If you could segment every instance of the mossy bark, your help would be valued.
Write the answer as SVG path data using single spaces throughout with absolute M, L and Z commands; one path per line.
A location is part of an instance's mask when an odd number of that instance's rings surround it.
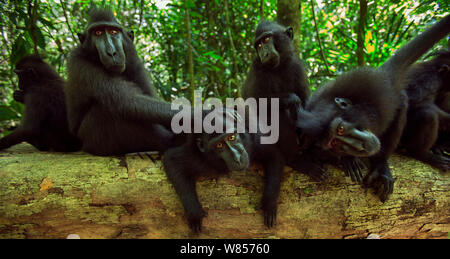
M 396 179 L 394 193 L 387 202 L 381 203 L 373 193 L 350 181 L 341 171 L 331 168 L 329 180 L 322 183 L 313 182 L 306 176 L 286 167 L 279 201 L 278 220 L 275 228 L 269 229 L 264 226 L 261 212 L 256 208 L 262 195 L 263 182 L 261 170 L 255 167 L 247 171 L 233 172 L 227 177 L 216 179 L 203 179 L 197 183 L 199 198 L 209 216 L 203 221 L 204 229 L 200 235 L 193 235 L 186 224 L 182 206 L 173 188 L 162 169 L 161 161 L 137 156 L 115 157 L 95 157 L 84 153 L 62 154 L 36 151 L 32 146 L 22 144 L 0 153 L 0 238 L 65 238 L 70 234 L 76 234 L 83 238 L 362 238 L 374 233 L 383 238 L 447 238 L 450 230 L 450 176 L 415 160 L 394 154 L 390 161 L 391 168 Z

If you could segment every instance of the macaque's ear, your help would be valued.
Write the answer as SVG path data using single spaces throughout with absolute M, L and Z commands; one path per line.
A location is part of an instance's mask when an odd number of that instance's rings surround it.
M 294 38 L 294 34 L 293 29 L 290 25 L 289 28 L 288 26 L 285 32 L 291 40 Z
M 78 38 L 81 44 L 83 44 L 86 38 L 85 34 L 83 33 L 77 33 Z

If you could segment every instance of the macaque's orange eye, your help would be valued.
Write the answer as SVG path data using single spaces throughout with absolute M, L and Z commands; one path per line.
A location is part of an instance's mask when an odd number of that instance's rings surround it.
M 96 36 L 99 36 L 103 34 L 103 31 L 99 30 L 97 30 L 94 32 Z
M 228 141 L 234 141 L 236 137 L 234 136 L 236 135 L 232 135 L 228 136 L 227 140 L 228 138 Z
M 109 33 L 112 35 L 114 35 L 118 33 L 118 30 L 112 29 L 108 31 L 110 32 Z
M 216 144 L 216 148 L 219 149 L 223 148 L 223 143 L 220 142 Z
M 337 134 L 341 136 L 344 134 L 344 128 L 341 124 L 337 129 Z
M 264 40 L 264 43 L 268 43 L 270 41 L 270 37 L 265 37 L 267 38 L 264 38 L 263 42 Z

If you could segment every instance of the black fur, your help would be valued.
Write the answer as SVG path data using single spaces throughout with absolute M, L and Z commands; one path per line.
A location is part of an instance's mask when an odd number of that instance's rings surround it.
M 408 99 L 402 83 L 403 77 L 409 67 L 413 63 L 439 40 L 447 35 L 450 30 L 450 15 L 441 21 L 425 31 L 400 49 L 378 69 L 364 68 L 359 68 L 340 76 L 314 93 L 306 105 L 306 110 L 300 113 L 298 124 L 303 133 L 316 140 L 319 146 L 336 154 L 348 154 L 356 156 L 368 156 L 370 161 L 369 173 L 364 180 L 365 187 L 374 187 L 383 203 L 393 191 L 394 182 L 388 164 L 388 159 L 397 146 L 406 122 L 406 113 L 408 105 Z M 342 109 L 336 102 L 337 98 L 347 98 L 351 104 L 349 108 Z
M 295 116 L 299 105 L 303 105 L 309 96 L 310 92 L 304 67 L 300 59 L 295 53 L 292 41 L 292 31 L 274 22 L 266 21 L 261 21 L 257 26 L 255 38 L 255 47 L 258 53 L 257 45 L 265 37 L 261 35 L 269 34 L 271 38 L 270 44 L 274 45 L 273 55 L 277 55 L 279 59 L 275 68 L 272 63 L 267 64 L 263 64 L 259 55 L 255 57 L 244 85 L 242 89 L 242 98 L 280 98 L 281 109 L 288 108 L 289 113 L 280 112 L 280 138 L 277 144 L 285 159 L 288 165 L 295 169 L 310 175 L 314 179 L 320 181 L 325 179 L 325 169 L 318 165 L 311 162 L 313 159 L 305 155 L 300 156 L 301 151 L 296 141 L 297 137 L 294 126 L 290 123 L 290 116 Z
M 67 98 L 69 125 L 72 132 L 78 136 L 83 142 L 82 150 L 97 155 L 114 155 L 151 150 L 164 151 L 173 144 L 174 134 L 167 129 L 175 112 L 170 110 L 170 104 L 159 99 L 153 86 L 147 75 L 143 65 L 137 55 L 132 39 L 132 34 L 124 32 L 122 26 L 118 24 L 110 10 L 95 10 L 91 15 L 89 29 L 81 35 L 82 44 L 72 51 L 68 64 L 68 79 Z M 102 27 L 103 23 L 120 31 L 123 43 L 123 50 L 125 54 L 125 69 L 122 73 L 109 70 L 105 67 L 99 57 L 99 52 L 92 43 L 94 25 Z
M 285 96 L 290 93 L 295 93 L 304 102 L 309 96 L 310 92 L 304 67 L 301 61 L 296 54 L 291 40 L 285 33 L 286 28 L 276 23 L 267 21 L 263 21 L 258 24 L 255 38 L 257 39 L 261 33 L 272 30 L 274 43 L 276 49 L 280 55 L 280 63 L 276 68 L 264 66 L 258 57 L 254 59 L 245 83 L 242 89 L 242 94 L 243 98 L 247 98 L 251 97 L 258 98 L 267 98 L 274 97 L 278 94 Z
M 203 134 L 191 134 L 184 145 L 167 150 L 164 154 L 163 158 L 163 162 L 165 170 L 174 187 L 177 192 L 184 207 L 189 227 L 195 232 L 201 231 L 202 227 L 202 220 L 207 214 L 203 209 L 198 199 L 195 184 L 198 178 L 202 176 L 209 176 L 216 177 L 228 174 L 230 171 L 230 163 L 223 159 L 211 149 L 206 152 L 202 152 L 199 148 L 198 142 L 206 143 L 221 134 Z M 244 157 L 249 158 L 250 163 L 258 162 L 263 166 L 265 174 L 265 186 L 260 208 L 264 211 L 264 222 L 266 226 L 271 227 L 275 225 L 277 212 L 277 202 L 279 194 L 282 173 L 285 162 L 283 157 L 278 148 L 274 145 L 260 145 L 260 134 L 253 134 L 243 133 L 239 135 L 239 140 L 244 148 L 238 152 Z M 244 169 L 250 164 L 240 163 L 240 168 L 235 170 Z
M 438 138 L 434 147 L 433 146 L 432 152 L 443 154 L 449 156 L 450 154 L 450 131 L 448 128 L 444 128 L 440 125 Z M 442 95 L 436 103 L 437 103 L 438 107 L 440 108 L 447 113 L 450 113 L 450 92 L 448 92 Z
M 408 117 L 408 121 L 401 141 L 402 146 L 406 148 L 409 154 L 418 159 L 444 170 L 450 170 L 450 157 L 440 152 L 433 152 L 432 148 L 435 144 L 440 133 L 443 140 L 450 130 L 450 115 L 445 106 L 448 101 L 445 97 L 447 93 L 450 93 L 450 51 L 441 53 L 431 60 L 416 65 L 409 70 L 405 84 L 409 100 Z
M 40 56 L 36 55 L 30 55 L 21 59 L 16 65 L 16 72 L 19 78 L 19 90 L 15 91 L 14 95 L 14 99 L 24 103 L 25 109 L 20 126 L 7 136 L 0 140 L 0 150 L 8 148 L 24 141 L 31 144 L 41 151 L 51 150 L 65 152 L 79 151 L 81 147 L 81 142 L 69 132 L 66 111 L 64 91 L 64 81 L 51 66 L 44 62 Z

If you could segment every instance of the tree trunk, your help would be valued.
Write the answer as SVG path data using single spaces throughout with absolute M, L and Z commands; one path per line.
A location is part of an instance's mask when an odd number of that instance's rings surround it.
M 300 53 L 301 45 L 301 38 L 300 40 L 301 32 L 301 1 L 295 0 L 277 0 L 277 21 L 284 26 L 289 26 L 293 27 L 294 33 L 294 46 L 297 52 Z
M 37 20 L 38 12 L 37 14 L 39 4 L 38 0 L 34 0 L 32 5 L 32 1 L 28 1 L 28 15 L 30 19 L 29 21 L 28 28 L 31 38 L 33 42 L 33 46 L 34 54 L 38 54 L 38 48 L 36 31 L 37 29 Z
M 191 103 L 194 103 L 194 93 L 195 89 L 194 80 L 194 71 L 193 56 L 192 52 L 193 52 L 192 48 L 193 48 L 191 37 L 191 33 L 190 16 L 189 9 L 186 4 L 185 9 L 186 7 L 185 14 L 186 31 L 187 41 L 187 67 L 188 65 L 187 70 L 189 77 L 189 87 L 190 99 Z
M 232 75 L 233 75 L 237 82 L 233 82 L 233 80 L 230 81 L 232 82 L 227 83 L 228 87 L 227 92 L 227 96 L 233 96 L 232 89 L 237 89 L 238 91 L 237 96 L 240 96 L 240 87 L 238 87 L 240 84 L 240 78 L 237 66 L 236 55 L 236 49 L 233 38 L 232 28 L 232 24 L 229 17 L 231 15 L 228 13 L 232 12 L 232 6 L 229 5 L 228 0 L 224 0 L 224 6 L 225 18 L 227 26 L 227 33 L 229 41 L 231 54 L 232 71 Z
M 260 0 L 259 3 L 259 10 L 260 20 L 265 19 L 264 8 L 264 0 Z
M 365 65 L 364 58 L 364 50 L 365 36 L 365 32 L 367 13 L 367 1 L 365 0 L 360 0 L 359 3 L 360 7 L 359 22 L 357 34 L 357 58 L 358 66 L 363 66 Z
M 315 11 L 314 0 L 311 0 L 310 3 L 312 16 L 316 35 L 316 38 L 318 43 L 321 56 L 327 71 L 327 75 L 330 76 L 333 74 L 331 73 L 325 56 L 323 47 L 321 41 L 317 23 L 317 20 L 315 15 Z
M 447 238 L 450 230 L 450 175 L 436 170 L 415 160 L 394 154 L 390 161 L 395 181 L 394 192 L 388 201 L 381 203 L 371 191 L 365 191 L 359 184 L 351 182 L 342 172 L 330 167 L 329 181 L 322 183 L 312 182 L 309 178 L 286 167 L 279 200 L 277 226 L 268 230 L 263 224 L 262 212 L 256 209 L 262 196 L 263 184 L 260 168 L 254 168 L 248 171 L 232 172 L 229 177 L 217 179 L 201 179 L 197 185 L 199 199 L 209 215 L 203 222 L 205 230 L 195 237 L 188 228 L 180 201 L 162 169 L 161 161 L 137 156 L 113 157 L 96 157 L 81 152 L 70 154 L 39 152 L 27 144 L 21 144 L 0 153 L 0 238 L 65 238 L 70 234 L 76 234 L 83 238 L 310 238 L 365 238 L 370 234 L 375 234 L 383 238 Z

